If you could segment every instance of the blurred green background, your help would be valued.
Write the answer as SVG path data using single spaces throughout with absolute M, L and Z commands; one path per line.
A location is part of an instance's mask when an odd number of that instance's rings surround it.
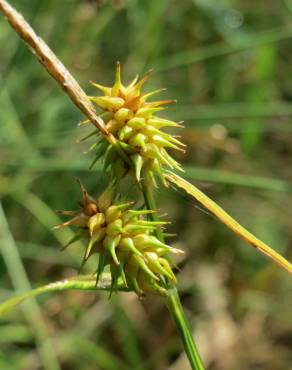
M 186 176 L 259 237 L 287 257 L 292 256 L 292 172 L 292 0 L 184 0 L 106 0 L 102 1 L 70 0 L 23 0 L 11 1 L 52 48 L 89 94 L 95 93 L 88 80 L 93 80 L 108 85 L 113 82 L 115 61 L 121 60 L 124 82 L 153 67 L 155 72 L 144 91 L 166 86 L 165 98 L 177 98 L 179 103 L 165 111 L 164 117 L 185 121 L 185 128 L 181 133 L 188 149 L 186 154 L 178 158 L 186 168 Z M 88 171 L 93 154 L 84 154 L 89 145 L 76 142 L 84 135 L 85 130 L 76 126 L 82 115 L 39 64 L 0 14 L 0 251 L 0 302 L 19 291 L 77 274 L 83 246 L 77 244 L 62 253 L 58 249 L 73 235 L 71 230 L 53 231 L 52 226 L 60 222 L 55 209 L 74 209 L 80 195 L 74 177 L 79 177 L 90 191 L 97 194 L 103 183 L 104 174 L 97 169 Z M 181 269 L 177 279 L 183 302 L 199 348 L 208 370 L 292 370 L 291 280 L 287 274 L 237 237 L 193 201 L 178 191 L 161 192 L 157 192 L 159 205 L 173 222 L 170 230 L 178 235 L 169 241 L 186 250 L 185 257 L 177 262 Z M 68 292 L 61 294 L 44 296 L 24 304 L 0 321 L 0 370 L 115 370 L 119 369 L 152 370 L 183 370 L 189 368 L 173 323 L 167 313 L 162 299 L 151 295 L 141 302 L 132 294 L 118 294 L 110 302 L 105 294 Z

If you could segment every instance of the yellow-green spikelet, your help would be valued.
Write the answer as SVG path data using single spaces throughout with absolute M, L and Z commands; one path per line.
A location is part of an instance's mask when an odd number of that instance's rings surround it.
M 184 144 L 171 134 L 162 131 L 163 128 L 170 127 L 182 127 L 179 123 L 158 117 L 156 113 L 164 109 L 162 105 L 173 103 L 173 100 L 164 100 L 148 102 L 149 97 L 165 89 L 157 90 L 146 94 L 142 94 L 141 89 L 149 77 L 149 72 L 139 81 L 137 76 L 128 86 L 124 86 L 121 81 L 120 72 L 120 64 L 117 62 L 115 83 L 112 87 L 106 87 L 93 82 L 93 85 L 103 92 L 104 96 L 90 97 L 103 112 L 101 116 L 105 122 L 107 128 L 119 141 L 122 148 L 128 155 L 133 164 L 135 177 L 139 182 L 142 169 L 147 169 L 149 174 L 157 174 L 163 181 L 163 168 L 168 167 L 174 169 L 182 170 L 178 162 L 173 159 L 168 152 L 170 148 L 175 150 L 184 151 Z M 105 168 L 112 166 L 115 171 L 115 176 L 122 177 L 128 170 L 127 166 L 123 162 L 116 153 L 114 149 L 103 137 L 99 136 L 97 142 L 93 145 L 91 149 L 97 149 L 96 156 L 94 163 L 100 158 L 104 157 L 104 164 Z M 96 131 L 92 134 L 99 134 Z
M 171 267 L 170 258 L 170 253 L 181 253 L 182 251 L 171 247 L 159 241 L 154 235 L 156 227 L 164 224 L 167 222 L 154 222 L 146 220 L 142 217 L 152 212 L 148 210 L 136 210 L 130 209 L 131 203 L 112 205 L 110 191 L 105 191 L 97 200 L 93 199 L 81 185 L 83 196 L 80 211 L 61 211 L 65 215 L 73 216 L 70 220 L 56 227 L 58 228 L 72 225 L 80 229 L 73 241 L 82 238 L 89 240 L 83 259 L 84 264 L 93 253 L 99 254 L 99 261 L 97 269 L 97 283 L 106 266 L 110 267 L 112 282 L 112 290 L 115 290 L 118 278 L 122 278 L 125 285 L 140 295 L 145 291 L 153 291 L 162 294 L 167 293 L 162 283 L 167 280 L 174 283 L 176 279 Z

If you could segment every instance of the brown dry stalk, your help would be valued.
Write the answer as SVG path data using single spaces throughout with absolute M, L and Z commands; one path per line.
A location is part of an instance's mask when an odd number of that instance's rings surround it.
M 62 88 L 71 99 L 76 106 L 83 112 L 92 123 L 112 145 L 117 141 L 106 128 L 102 119 L 97 115 L 93 105 L 86 94 L 75 79 L 44 41 L 37 35 L 22 15 L 18 12 L 5 0 L 0 0 L 0 9 L 4 14 L 12 27 L 21 38 L 29 47 L 33 54 L 37 57 L 38 61 L 42 64 L 50 75 L 60 84 Z

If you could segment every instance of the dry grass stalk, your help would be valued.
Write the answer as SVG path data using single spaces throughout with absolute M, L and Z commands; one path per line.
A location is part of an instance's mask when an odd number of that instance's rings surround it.
M 22 15 L 18 12 L 5 0 L 0 0 L 0 9 L 4 14 L 12 27 L 21 38 L 29 47 L 32 52 L 47 71 L 60 85 L 76 106 L 85 114 L 95 127 L 99 129 L 109 142 L 115 143 L 115 139 L 109 132 L 105 126 L 103 120 L 97 115 L 94 107 L 86 94 L 72 75 L 43 40 L 35 32 Z

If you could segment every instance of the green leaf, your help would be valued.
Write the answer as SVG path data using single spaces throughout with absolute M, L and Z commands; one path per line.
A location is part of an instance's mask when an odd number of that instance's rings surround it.
M 110 274 L 104 274 L 102 279 L 96 284 L 96 275 L 83 275 L 51 283 L 35 289 L 29 291 L 20 295 L 11 298 L 6 301 L 0 305 L 0 317 L 8 313 L 15 307 L 27 299 L 37 296 L 44 293 L 51 292 L 56 292 L 70 290 L 97 291 L 106 291 L 110 292 L 111 282 Z M 117 283 L 117 290 L 122 291 L 129 291 L 120 280 Z
M 196 180 L 206 182 L 218 183 L 223 184 L 237 186 L 247 187 L 253 189 L 258 189 L 270 191 L 287 192 L 292 192 L 292 183 L 272 178 L 257 176 L 243 175 L 238 173 L 221 170 L 191 166 L 184 166 L 185 176 L 190 180 Z

